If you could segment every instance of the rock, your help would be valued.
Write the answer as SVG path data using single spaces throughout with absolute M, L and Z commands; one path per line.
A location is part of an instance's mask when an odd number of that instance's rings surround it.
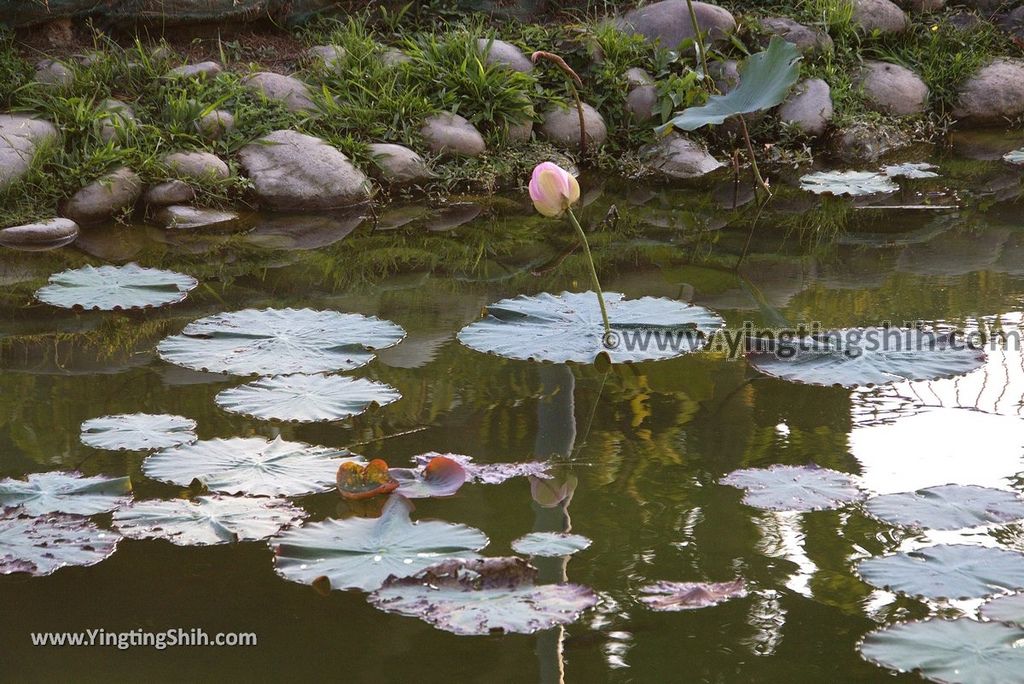
M 30 251 L 54 249 L 68 245 L 76 240 L 80 232 L 78 224 L 68 218 L 53 218 L 35 223 L 0 229 L 0 246 L 15 248 Z
M 341 69 L 344 65 L 345 60 L 347 56 L 347 51 L 342 47 L 335 45 L 319 45 L 308 48 L 304 55 L 307 62 L 336 71 Z
M 393 48 L 386 48 L 379 58 L 382 64 L 388 67 L 392 67 L 412 61 L 412 58 L 400 50 Z
M 420 155 L 406 147 L 395 144 L 377 143 L 368 146 L 370 154 L 379 172 L 380 177 L 389 182 L 396 183 L 414 183 L 429 180 L 433 175 Z
M 577 109 L 574 105 L 567 108 L 556 106 L 544 113 L 542 123 L 539 128 L 540 134 L 553 143 L 572 149 L 578 149 L 580 142 L 580 123 Z M 604 119 L 598 111 L 588 104 L 584 103 L 583 107 L 585 128 L 588 145 L 599 146 L 603 144 L 607 137 L 607 130 Z
M 361 203 L 369 200 L 369 183 L 367 177 L 349 161 L 345 155 L 319 138 L 288 130 L 278 130 L 242 148 L 239 154 L 240 162 L 254 184 L 257 197 L 267 206 L 276 210 L 299 209 L 305 210 L 332 209 Z
M 779 108 L 778 113 L 780 120 L 807 135 L 818 136 L 824 133 L 833 115 L 833 104 L 829 85 L 823 79 L 814 78 L 804 80 L 796 86 Z
M 937 12 L 945 8 L 946 0 L 903 0 L 903 5 L 912 11 L 920 13 L 923 12 Z
M 106 220 L 119 213 L 132 208 L 141 191 L 142 183 L 137 174 L 127 167 L 122 167 L 104 176 L 81 189 L 65 204 L 64 213 L 80 224 L 84 224 Z
M 728 60 L 721 62 L 715 62 L 708 65 L 708 71 L 715 83 L 716 88 L 723 94 L 726 94 L 738 86 L 740 82 L 739 63 L 734 60 Z
M 477 48 L 483 56 L 485 63 L 491 65 L 497 64 L 505 66 L 512 70 L 524 73 L 532 72 L 534 66 L 530 59 L 525 56 L 519 48 L 507 42 L 496 39 L 479 38 L 477 42 Z
M 486 145 L 480 132 L 467 120 L 459 115 L 448 113 L 442 113 L 430 117 L 426 120 L 420 132 L 433 153 L 440 154 L 450 154 L 473 157 L 483 154 L 486 150 Z
M 912 71 L 900 65 L 876 61 L 867 61 L 864 65 L 858 78 L 858 82 L 871 108 L 882 113 L 897 115 L 911 115 L 923 113 L 927 107 L 929 90 L 919 76 Z
M 202 136 L 208 140 L 217 140 L 235 128 L 235 119 L 231 112 L 224 110 L 215 110 L 202 115 L 196 122 L 196 129 Z
M 650 85 L 654 85 L 655 82 L 648 72 L 640 68 L 635 67 L 627 70 L 624 75 L 628 88 L 633 89 L 641 86 Z
M 56 127 L 51 122 L 20 115 L 0 114 L 0 190 L 4 189 L 27 172 L 40 146 L 58 140 L 59 135 Z
M 853 23 L 865 33 L 871 33 L 877 31 L 882 34 L 899 33 L 906 31 L 909 26 L 909 19 L 902 9 L 889 0 L 852 0 L 853 7 L 852 18 Z
M 226 163 L 215 155 L 205 152 L 176 152 L 164 156 L 162 161 L 173 173 L 182 178 L 201 180 L 223 180 L 230 177 L 230 170 Z
M 528 142 L 532 139 L 534 124 L 534 120 L 527 120 L 520 123 L 507 123 L 506 134 L 506 141 L 513 144 L 523 144 Z
M 36 82 L 45 84 L 58 86 L 62 87 L 71 84 L 74 80 L 74 72 L 67 66 L 59 61 L 46 59 L 41 61 L 36 64 L 34 78 Z
M 197 78 L 202 79 L 216 76 L 223 70 L 222 66 L 217 62 L 213 61 L 206 61 L 198 63 L 181 65 L 170 70 L 165 74 L 166 78 L 174 79 L 179 78 Z
M 1017 42 L 1024 38 L 1024 7 L 1018 7 L 1010 11 L 995 15 L 994 20 L 1001 30 L 1009 35 L 1011 39 Z
M 646 157 L 648 166 L 662 175 L 675 179 L 685 179 L 703 176 L 724 166 L 701 146 L 693 141 L 679 134 L 673 133 L 643 148 L 641 154 Z
M 103 141 L 108 142 L 115 140 L 123 140 L 125 131 L 135 125 L 136 119 L 133 109 L 127 104 L 119 100 L 111 98 L 101 102 L 98 108 L 102 113 L 101 122 L 100 136 Z
M 154 220 L 166 229 L 181 230 L 223 228 L 233 227 L 242 220 L 236 212 L 205 208 L 201 208 L 185 205 L 172 205 L 161 209 L 154 215 Z
M 660 42 L 664 48 L 673 49 L 685 40 L 694 38 L 694 34 L 686 0 L 661 0 L 626 13 L 617 23 L 620 29 L 628 33 L 640 34 L 652 42 Z M 714 43 L 723 43 L 736 28 L 736 22 L 732 14 L 727 10 L 712 4 L 701 2 L 692 2 L 701 31 L 707 34 Z
M 768 17 L 760 20 L 761 28 L 770 36 L 778 36 L 795 45 L 803 54 L 820 54 L 831 52 L 834 47 L 833 40 L 826 32 L 806 26 L 790 19 L 783 17 Z
M 633 89 L 627 96 L 627 108 L 635 121 L 642 122 L 647 121 L 654 117 L 658 99 L 657 88 L 653 85 L 643 85 Z
M 282 102 L 288 110 L 294 112 L 311 111 L 317 108 L 311 97 L 310 90 L 305 83 L 293 77 L 271 72 L 257 72 L 246 77 L 242 81 L 242 85 L 252 91 L 260 93 L 266 98 Z
M 881 157 L 908 144 L 908 141 L 895 126 L 881 124 L 857 123 L 837 132 L 832 141 L 833 153 L 844 162 L 852 163 L 875 162 Z
M 143 201 L 146 205 L 155 206 L 161 206 L 191 202 L 195 197 L 195 193 L 192 187 L 183 181 L 175 179 L 163 182 L 150 186 L 143 196 Z
M 964 122 L 983 125 L 1007 124 L 1010 119 L 1015 119 L 1024 113 L 1024 62 L 1018 60 L 998 59 L 982 68 L 963 85 L 959 94 L 957 104 L 952 113 L 953 117 Z

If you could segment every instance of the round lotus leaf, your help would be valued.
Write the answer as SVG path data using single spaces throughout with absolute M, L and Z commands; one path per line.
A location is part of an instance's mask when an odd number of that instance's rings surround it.
M 1017 494 L 1007 491 L 973 485 L 961 485 L 949 484 L 910 492 L 882 495 L 867 500 L 865 506 L 869 513 L 882 521 L 894 524 L 937 530 L 956 530 L 996 523 L 1005 523 L 1024 519 L 1024 501 Z
M 151 451 L 193 442 L 197 439 L 195 421 L 181 416 L 160 414 L 145 414 L 139 413 L 106 416 L 87 420 L 81 425 L 81 441 L 86 445 L 94 448 L 115 451 Z
M 714 606 L 734 598 L 741 598 L 747 595 L 746 584 L 741 578 L 728 582 L 673 582 L 663 581 L 642 587 L 640 601 L 654 611 L 676 612 Z
M 921 621 L 900 623 L 874 631 L 868 634 L 859 646 L 860 653 L 867 660 L 882 667 L 901 672 L 917 672 L 926 680 L 955 684 L 1011 684 L 1024 682 L 1024 650 L 1018 646 L 1024 638 L 1024 629 L 997 623 L 985 623 L 966 618 L 950 619 L 933 618 Z
M 796 466 L 776 465 L 761 469 L 743 469 L 732 472 L 720 480 L 722 484 L 746 490 L 742 501 L 748 505 L 766 510 L 785 511 L 810 511 L 834 509 L 846 503 L 864 499 L 864 494 L 849 475 L 836 471 L 813 466 Z
M 545 293 L 502 300 L 488 307 L 484 318 L 465 327 L 458 333 L 458 340 L 472 349 L 509 358 L 560 363 L 594 363 L 599 355 L 606 354 L 614 364 L 673 358 L 702 348 L 713 333 L 724 325 L 723 319 L 709 309 L 663 298 L 645 297 L 627 300 L 621 293 L 604 292 L 611 330 L 609 335 L 605 334 L 597 296 L 594 292 L 564 293 L 558 295 Z
M 66 566 L 90 566 L 99 563 L 114 553 L 120 536 L 116 533 L 98 528 L 85 517 L 59 514 L 36 517 L 19 516 L 16 509 L 0 514 L 0 574 L 26 573 L 36 576 L 46 576 Z
M 22 513 L 32 516 L 40 516 L 52 513 L 61 513 L 87 516 L 113 511 L 131 500 L 131 478 L 84 477 L 77 472 L 30 473 L 25 480 L 8 479 L 0 480 L 0 509 L 7 507 L 19 507 Z
M 214 496 L 202 496 L 192 500 L 181 499 L 140 501 L 117 511 L 113 517 L 113 525 L 123 536 L 134 539 L 163 539 L 182 546 L 203 546 L 265 539 L 304 519 L 307 513 L 282 499 Z
M 532 532 L 512 542 L 511 547 L 516 553 L 542 557 L 556 557 L 567 556 L 586 549 L 591 546 L 592 540 L 582 535 L 566 533 L 546 532 Z
M 195 278 L 175 272 L 141 267 L 133 263 L 120 266 L 86 266 L 52 275 L 47 284 L 36 293 L 37 300 L 62 308 L 80 308 L 90 310 L 122 310 L 158 307 L 183 301 L 189 292 L 197 286 L 198 282 Z
M 164 339 L 158 346 L 158 353 L 165 361 L 194 370 L 242 375 L 281 375 L 355 369 L 368 363 L 375 357 L 372 351 L 393 346 L 404 338 L 405 330 L 391 322 L 358 314 L 288 308 L 284 309 L 251 309 L 214 315 L 189 323 L 181 333 Z
M 1024 554 L 1004 549 L 961 544 L 957 545 L 937 545 L 918 550 L 862 560 L 857 567 L 857 572 L 864 581 L 877 587 L 914 596 L 935 599 L 966 599 L 981 598 L 1004 592 L 1024 589 Z
M 920 162 L 909 162 L 893 165 L 888 165 L 883 167 L 882 171 L 886 176 L 893 177 L 901 177 L 912 179 L 934 178 L 940 175 L 933 170 L 939 168 L 933 164 Z
M 876 194 L 887 194 L 899 191 L 899 186 L 884 173 L 853 171 L 823 171 L 808 174 L 800 178 L 800 188 L 818 194 L 824 194 L 858 196 Z
M 1013 623 L 1024 628 L 1024 594 L 1018 594 L 997 597 L 984 604 L 980 610 L 981 616 L 987 619 L 1002 622 Z
M 400 393 L 391 386 L 366 379 L 324 374 L 293 374 L 261 378 L 254 382 L 222 391 L 215 398 L 216 403 L 227 411 L 257 418 L 296 422 L 338 421 L 360 414 L 372 405 L 383 406 L 402 398 Z
M 359 459 L 347 451 L 287 441 L 277 438 L 271 441 L 259 437 L 206 440 L 165 450 L 145 459 L 142 468 L 146 477 L 187 487 L 196 479 L 214 492 L 260 496 L 297 496 L 328 491 L 335 486 L 336 474 L 341 463 Z

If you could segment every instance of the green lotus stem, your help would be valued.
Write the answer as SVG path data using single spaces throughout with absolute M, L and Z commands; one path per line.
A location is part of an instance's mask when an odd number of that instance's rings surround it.
M 584 231 L 571 209 L 567 209 L 567 214 L 579 237 L 582 243 L 584 251 L 589 267 L 593 286 L 596 291 L 604 326 L 605 334 L 609 334 L 611 330 L 605 302 L 602 289 L 600 285 L 594 261 L 590 249 L 588 240 Z
M 688 10 L 690 19 L 695 36 L 699 58 L 701 62 L 704 77 L 710 83 L 714 83 L 710 79 L 710 75 L 708 71 L 707 61 L 705 48 L 699 24 L 693 4 L 691 0 L 686 0 Z
M 547 51 L 535 51 L 531 56 L 531 61 L 536 64 L 541 59 L 545 59 L 554 63 L 566 76 L 567 83 L 574 98 L 577 110 L 580 128 L 580 154 L 586 154 L 586 137 L 585 116 L 582 103 L 577 86 L 582 87 L 582 81 L 578 74 L 558 55 Z
M 771 198 L 772 192 L 760 173 L 746 123 L 742 114 L 737 116 L 741 125 L 741 129 L 746 145 L 749 157 L 751 162 L 753 175 L 759 189 L 764 191 Z

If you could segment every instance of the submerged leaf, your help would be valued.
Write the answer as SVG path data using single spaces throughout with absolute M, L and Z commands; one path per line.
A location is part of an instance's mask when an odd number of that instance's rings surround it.
M 1024 501 L 1016 493 L 981 486 L 948 484 L 910 492 L 883 495 L 869 499 L 865 504 L 867 511 L 880 520 L 894 524 L 939 530 L 956 530 L 994 523 L 1006 523 L 1024 518 Z
M 864 581 L 879 588 L 932 599 L 967 599 L 987 597 L 1002 592 L 1024 589 L 1024 554 L 999 548 L 960 544 L 956 545 L 937 545 L 918 550 L 862 560 L 856 570 Z
M 257 418 L 297 422 L 339 421 L 362 413 L 372 405 L 384 406 L 401 398 L 400 392 L 388 385 L 361 378 L 319 374 L 293 374 L 260 378 L 254 382 L 222 391 L 215 398 L 216 403 L 227 411 Z
M 412 577 L 391 577 L 369 597 L 370 603 L 383 611 L 419 618 L 437 628 L 460 635 L 485 635 L 495 633 L 532 634 L 541 630 L 575 622 L 583 611 L 597 604 L 598 598 L 590 588 L 571 584 L 534 585 L 537 570 L 520 558 L 509 557 L 446 561 L 425 569 Z
M 86 445 L 94 448 L 115 451 L 146 451 L 167 448 L 196 441 L 196 422 L 188 418 L 172 415 L 139 413 L 106 416 L 87 420 L 81 424 L 81 441 Z
M 745 582 L 740 578 L 729 582 L 674 582 L 662 581 L 642 587 L 640 590 L 644 595 L 639 600 L 653 610 L 671 612 L 697 609 L 717 605 L 734 598 L 744 598 L 747 594 Z
M 141 267 L 133 263 L 120 266 L 86 266 L 52 275 L 47 284 L 36 293 L 36 298 L 45 303 L 64 308 L 80 308 L 90 310 L 121 310 L 157 307 L 183 301 L 189 292 L 197 286 L 199 282 L 195 278 L 175 272 Z
M 438 456 L 429 460 L 426 465 L 412 469 L 402 468 L 394 468 L 390 470 L 390 474 L 399 484 L 397 493 L 408 498 L 423 498 L 451 496 L 467 481 L 467 473 L 464 467 L 457 461 L 443 456 Z
M 800 178 L 800 188 L 818 194 L 846 195 L 857 196 L 898 192 L 899 186 L 883 173 L 854 171 L 823 171 L 805 175 Z
M 79 472 L 30 473 L 25 480 L 8 479 L 0 481 L 0 510 L 6 507 L 20 507 L 20 511 L 29 516 L 38 516 L 54 513 L 61 513 L 88 516 L 112 511 L 130 501 L 132 489 L 130 478 L 83 477 Z
M 542 557 L 556 557 L 567 556 L 591 547 L 592 540 L 584 536 L 576 534 L 549 532 L 532 532 L 512 542 L 511 547 L 516 553 Z
M 113 554 L 120 539 L 118 534 L 98 528 L 85 517 L 59 514 L 36 517 L 19 516 L 16 510 L 0 514 L 0 575 L 16 573 L 28 573 L 34 576 L 46 576 L 66 566 L 93 566 Z
M 340 495 L 347 500 L 362 500 L 389 493 L 398 488 L 399 482 L 393 478 L 389 472 L 388 464 L 381 459 L 375 459 L 364 465 L 353 462 L 346 462 L 339 467 L 336 478 L 336 485 Z
M 797 466 L 775 465 L 765 469 L 742 469 L 733 472 L 719 480 L 722 484 L 746 490 L 742 501 L 748 505 L 767 510 L 784 511 L 813 511 L 834 509 L 845 503 L 857 501 L 865 497 L 850 476 L 840 472 L 815 466 Z
M 356 589 L 371 591 L 379 587 L 389 576 L 406 577 L 444 559 L 472 557 L 490 542 L 480 530 L 464 525 L 432 520 L 413 523 L 410 519 L 411 504 L 401 496 L 392 495 L 379 518 L 371 519 L 354 517 L 342 520 L 330 519 L 283 532 L 269 542 L 275 550 L 275 565 L 277 573 L 288 580 L 310 584 L 325 576 L 333 589 Z
M 981 606 L 980 615 L 987 619 L 1001 622 L 1012 623 L 1024 628 L 1024 594 L 1019 593 L 1011 595 L 996 597 Z

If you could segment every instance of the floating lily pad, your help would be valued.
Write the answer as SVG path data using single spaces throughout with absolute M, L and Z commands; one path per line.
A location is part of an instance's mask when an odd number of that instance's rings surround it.
M 384 506 L 381 517 L 372 519 L 355 517 L 342 520 L 329 519 L 286 531 L 270 541 L 275 550 L 275 564 L 278 574 L 291 581 L 312 584 L 326 576 L 332 589 L 355 589 L 370 591 L 379 588 L 389 576 L 406 577 L 444 559 L 474 557 L 478 551 L 488 544 L 488 539 L 480 530 L 464 525 L 438 521 L 420 521 L 415 523 L 410 520 L 411 504 L 401 496 L 393 495 Z
M 192 500 L 181 499 L 140 501 L 118 511 L 113 515 L 113 525 L 123 536 L 134 539 L 164 539 L 180 546 L 203 546 L 265 539 L 278 533 L 285 527 L 301 521 L 306 517 L 306 512 L 293 506 L 284 500 L 244 497 L 202 496 Z
M 401 341 L 405 334 L 403 329 L 391 322 L 358 314 L 288 308 L 284 309 L 251 309 L 214 315 L 192 322 L 179 334 L 164 339 L 158 346 L 158 353 L 165 361 L 195 370 L 243 375 L 281 375 L 355 369 L 368 363 L 374 358 L 373 350 L 389 347 Z
M 708 309 L 664 298 L 645 297 L 628 300 L 620 293 L 604 293 L 612 333 L 606 339 L 599 305 L 594 292 L 571 293 L 565 291 L 560 295 L 544 293 L 534 296 L 522 295 L 487 306 L 486 317 L 467 326 L 458 333 L 458 339 L 467 346 L 476 350 L 514 359 L 554 362 L 593 363 L 600 354 L 606 353 L 612 362 L 619 363 L 672 358 L 702 348 L 712 332 L 724 326 L 723 318 Z
M 512 542 L 511 547 L 516 553 L 542 557 L 554 557 L 567 556 L 590 547 L 593 541 L 582 535 L 566 533 L 546 532 L 532 532 Z
M 785 511 L 814 511 L 838 508 L 843 504 L 863 499 L 865 495 L 850 476 L 840 472 L 814 466 L 797 466 L 775 465 L 764 469 L 744 469 L 735 471 L 719 480 L 722 484 L 746 490 L 743 500 L 745 504 L 766 510 Z
M 903 163 L 901 164 L 884 166 L 882 170 L 884 174 L 890 177 L 902 177 L 912 179 L 934 178 L 940 175 L 933 170 L 938 168 L 936 165 L 928 163 Z
M 45 303 L 64 308 L 78 308 L 90 310 L 122 310 L 158 307 L 183 301 L 189 292 L 197 286 L 198 282 L 195 278 L 175 272 L 141 267 L 133 263 L 120 266 L 107 265 L 98 267 L 88 266 L 59 273 L 50 277 L 48 285 L 40 289 L 36 294 L 37 299 Z
M 167 448 L 196 441 L 196 422 L 188 418 L 172 415 L 139 413 L 106 416 L 87 420 L 81 425 L 81 441 L 86 445 L 94 448 L 115 451 L 146 451 Z
M 389 472 L 391 477 L 399 483 L 397 493 L 408 498 L 423 498 L 451 496 L 467 481 L 466 469 L 458 462 L 444 456 L 437 456 L 424 465 L 416 468 L 392 468 Z
M 346 462 L 339 467 L 336 478 L 337 489 L 342 497 L 349 500 L 361 500 L 391 493 L 398 488 L 399 482 L 391 476 L 387 463 L 381 459 L 375 459 L 364 465 L 354 462 Z
M 776 343 L 776 350 L 753 352 L 747 356 L 751 365 L 762 373 L 790 381 L 816 385 L 854 387 L 879 385 L 905 380 L 931 380 L 965 374 L 982 366 L 985 360 L 984 351 L 970 349 L 946 335 L 908 329 L 861 328 L 857 329 L 841 329 L 787 343 Z
M 1024 165 L 1024 149 L 1018 149 L 1007 153 L 1002 157 L 1004 161 L 1014 164 L 1020 165 Z
M 430 567 L 411 577 L 391 577 L 369 597 L 370 603 L 383 611 L 419 618 L 439 629 L 461 635 L 486 635 L 499 632 L 527 634 L 576 621 L 583 611 L 597 604 L 598 598 L 590 588 L 572 584 L 556 584 L 534 585 L 538 571 L 520 558 L 509 557 L 465 560 L 450 560 Z
M 46 576 L 66 566 L 93 566 L 113 554 L 121 537 L 117 534 L 97 527 L 84 517 L 80 516 L 57 514 L 35 517 L 19 516 L 15 508 L 0 515 L 0 574 L 28 573 L 34 576 Z
M 729 582 L 674 582 L 662 581 L 642 587 L 640 600 L 654 611 L 676 612 L 714 606 L 734 598 L 741 598 L 747 595 L 745 582 L 740 578 Z
M 823 171 L 805 175 L 800 178 L 800 188 L 818 194 L 846 195 L 857 196 L 892 193 L 899 190 L 899 186 L 883 173 L 855 171 Z
M 500 484 L 515 477 L 536 477 L 542 479 L 550 479 L 554 476 L 550 475 L 551 463 L 544 461 L 534 461 L 519 463 L 497 463 L 489 464 L 475 463 L 472 457 L 459 454 L 430 452 L 413 457 L 413 462 L 420 466 L 424 466 L 431 460 L 440 456 L 451 459 L 462 465 L 467 474 L 467 481 L 472 483 L 493 484 Z
M 30 473 L 25 480 L 8 479 L 0 481 L 0 509 L 7 507 L 19 507 L 25 515 L 38 516 L 54 513 L 61 513 L 87 516 L 112 511 L 130 501 L 132 488 L 130 478 L 83 477 L 79 472 Z
M 149 457 L 143 462 L 143 473 L 150 478 L 184 486 L 198 480 L 211 491 L 229 494 L 246 494 L 258 496 L 296 496 L 327 491 L 334 487 L 337 470 L 343 462 L 358 459 L 347 451 L 287 441 L 277 438 L 271 441 L 259 437 L 206 440 L 166 450 Z
M 918 672 L 924 679 L 953 684 L 1006 684 L 1024 681 L 1024 650 L 1017 645 L 1024 637 L 1024 629 L 997 623 L 985 623 L 965 618 L 951 620 L 934 618 L 928 620 L 901 623 L 870 632 L 859 646 L 860 654 L 867 660 L 880 666 L 900 672 Z
M 372 405 L 384 406 L 401 398 L 400 393 L 391 386 L 366 379 L 324 374 L 294 374 L 262 378 L 249 384 L 224 390 L 214 399 L 224 410 L 257 418 L 296 422 L 337 421 L 360 414 Z
M 980 610 L 981 616 L 987 619 L 1002 622 L 1013 623 L 1024 628 L 1024 594 L 1013 594 L 992 599 L 983 605 Z
M 937 545 L 918 550 L 862 560 L 856 569 L 863 580 L 877 587 L 910 595 L 936 599 L 966 599 L 987 597 L 998 593 L 1024 589 L 1024 554 L 1004 549 L 961 544 L 957 545 Z
M 967 486 L 950 484 L 909 492 L 883 495 L 869 499 L 865 505 L 869 513 L 883 521 L 898 525 L 903 525 L 936 530 L 956 530 L 994 523 L 1006 523 L 1024 518 L 1024 501 L 1015 493 L 996 489 L 971 485 Z

